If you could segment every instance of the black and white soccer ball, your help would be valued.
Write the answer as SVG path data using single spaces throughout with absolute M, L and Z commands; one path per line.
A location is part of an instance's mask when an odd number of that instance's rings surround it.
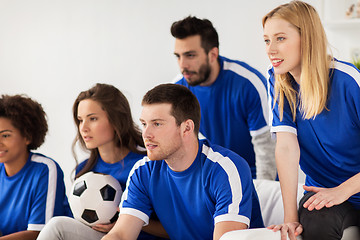
M 93 226 L 97 224 L 108 224 L 116 221 L 118 217 L 118 208 L 121 198 L 123 192 L 121 186 L 117 180 L 110 175 L 100 173 L 88 172 L 74 181 L 69 198 L 69 203 L 75 219 L 89 226 Z

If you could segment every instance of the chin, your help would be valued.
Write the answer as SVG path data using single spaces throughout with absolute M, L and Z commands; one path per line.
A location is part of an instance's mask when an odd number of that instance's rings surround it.
M 164 156 L 160 156 L 155 154 L 149 154 L 149 152 L 147 156 L 151 161 L 156 161 L 165 159 L 162 157 Z

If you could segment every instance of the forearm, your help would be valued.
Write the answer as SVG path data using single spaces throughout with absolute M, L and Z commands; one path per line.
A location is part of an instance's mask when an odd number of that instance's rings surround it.
M 112 228 L 108 234 L 104 236 L 101 240 L 136 240 L 139 234 L 144 223 L 141 219 L 138 218 L 131 215 L 124 214 L 120 214 L 119 218 L 116 222 L 114 227 Z
M 271 139 L 271 135 L 268 131 L 264 133 L 253 137 L 252 138 L 252 143 L 254 147 L 255 155 L 256 159 L 255 164 L 256 162 L 256 171 L 257 179 L 262 179 L 275 180 L 277 172 L 276 168 L 275 157 L 275 141 Z
M 339 186 L 342 190 L 342 191 L 347 197 L 351 197 L 351 196 L 360 192 L 360 173 L 358 173 L 344 182 L 340 185 Z
M 167 233 L 162 225 L 160 221 L 152 220 L 150 220 L 148 225 L 143 227 L 142 229 L 143 231 L 153 235 L 156 236 L 163 238 L 169 238 L 168 234 Z
M 25 240 L 35 240 L 37 237 L 39 233 L 39 231 L 31 231 L 27 230 L 25 231 L 17 232 L 15 233 L 0 237 L 0 240 L 20 240 L 18 239 Z
M 298 222 L 297 203 L 298 172 L 299 161 L 300 155 L 300 151 L 297 140 L 296 136 L 289 133 L 277 133 L 277 141 L 275 153 L 276 162 L 278 171 L 281 188 L 282 195 L 284 208 L 284 222 Z

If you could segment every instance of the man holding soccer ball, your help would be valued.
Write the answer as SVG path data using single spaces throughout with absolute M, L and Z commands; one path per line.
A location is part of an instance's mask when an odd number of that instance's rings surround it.
M 143 127 L 142 135 L 147 151 L 147 156 L 135 164 L 129 175 L 127 186 L 120 204 L 120 217 L 111 231 L 101 239 L 103 240 L 120 239 L 136 239 L 143 226 L 148 224 L 150 215 L 155 212 L 171 239 L 218 239 L 225 233 L 229 231 L 263 226 L 258 199 L 252 181 L 250 169 L 246 161 L 238 155 L 228 149 L 212 144 L 207 140 L 198 140 L 198 136 L 200 121 L 200 106 L 195 96 L 184 86 L 173 84 L 162 84 L 147 92 L 142 101 L 143 108 L 140 120 Z

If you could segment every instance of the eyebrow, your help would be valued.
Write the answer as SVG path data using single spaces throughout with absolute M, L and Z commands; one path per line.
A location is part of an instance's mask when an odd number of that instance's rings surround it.
M 1 134 L 5 132 L 12 132 L 14 131 L 10 130 L 5 129 L 5 130 L 0 131 L 0 135 Z
M 167 120 L 161 119 L 153 119 L 151 120 L 150 121 L 150 122 L 154 122 L 159 121 L 163 122 Z M 147 122 L 146 121 L 140 118 L 139 120 L 143 122 Z
M 284 32 L 277 32 L 279 33 L 275 33 L 274 36 L 277 36 L 282 34 L 286 35 L 286 33 Z M 265 34 L 262 36 L 267 37 L 269 36 Z
M 196 53 L 196 50 L 191 50 L 180 54 L 176 52 L 174 52 L 174 55 L 178 56 L 181 55 L 193 54 Z
M 86 117 L 90 117 L 91 116 L 96 115 L 96 113 L 89 113 L 91 114 L 87 114 Z M 78 115 L 77 117 L 79 118 L 80 117 L 81 119 L 81 116 Z

